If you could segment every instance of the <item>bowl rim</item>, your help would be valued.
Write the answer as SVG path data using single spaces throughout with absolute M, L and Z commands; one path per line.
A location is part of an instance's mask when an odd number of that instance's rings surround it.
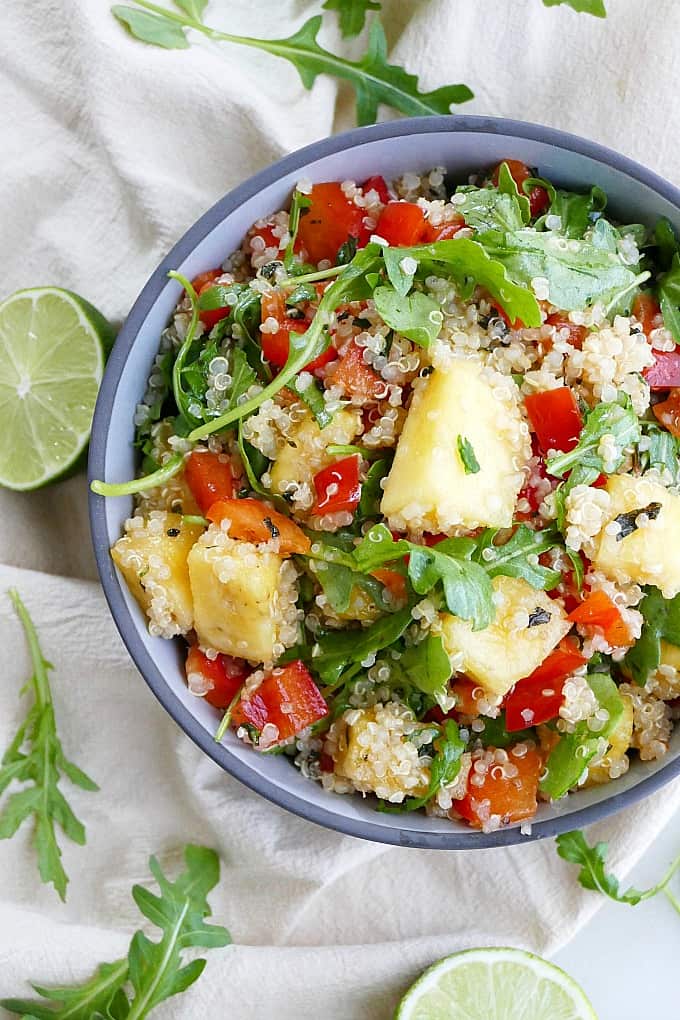
M 392 845 L 425 849 L 470 850 L 526 843 L 582 827 L 605 818 L 652 794 L 680 774 L 680 755 L 624 791 L 564 815 L 533 822 L 530 834 L 524 835 L 516 825 L 488 833 L 435 832 L 406 830 L 382 824 L 378 812 L 374 821 L 334 812 L 280 787 L 219 744 L 174 693 L 142 641 L 110 559 L 104 499 L 88 490 L 90 525 L 96 562 L 104 593 L 118 631 L 139 672 L 172 719 L 216 763 L 236 779 L 271 802 L 307 820 L 347 835 Z M 371 142 L 402 136 L 439 132 L 497 134 L 545 143 L 601 162 L 643 184 L 680 209 L 680 189 L 637 162 L 605 146 L 555 128 L 511 119 L 473 115 L 411 117 L 353 129 L 312 143 L 284 157 L 245 180 L 220 199 L 189 228 L 152 273 L 122 325 L 106 367 L 94 412 L 88 462 L 88 480 L 105 477 L 108 426 L 125 362 L 145 318 L 168 283 L 167 272 L 182 263 L 208 234 L 237 207 L 283 176 L 321 158 Z

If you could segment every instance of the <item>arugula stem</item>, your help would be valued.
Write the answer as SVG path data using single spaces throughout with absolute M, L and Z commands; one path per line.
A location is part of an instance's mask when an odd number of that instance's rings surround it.
M 663 889 L 664 894 L 671 904 L 676 911 L 680 914 L 680 900 L 667 888 Z
M 183 515 L 182 517 L 183 523 L 194 525 L 198 525 L 207 527 L 210 523 L 205 517 L 198 515 Z
M 294 277 L 286 277 L 277 282 L 279 287 L 295 286 L 302 283 L 313 282 L 336 276 L 342 272 L 346 265 L 340 265 L 323 270 Z
M 177 271 L 171 270 L 167 275 L 182 284 L 191 303 L 192 311 L 191 317 L 184 340 L 177 354 L 172 371 L 172 382 L 174 399 L 180 413 L 185 411 L 183 403 L 184 392 L 182 386 L 182 373 L 185 361 L 194 339 L 199 319 L 198 297 L 190 281 Z M 185 415 L 192 417 L 187 410 Z
M 232 699 L 226 711 L 214 736 L 215 742 L 219 743 L 223 738 L 230 724 L 233 711 L 240 698 L 244 688 L 242 684 Z
M 668 895 L 667 887 L 675 873 L 680 867 L 680 855 L 673 861 L 660 881 L 654 886 L 642 893 L 640 899 L 645 900 L 654 897 L 657 893 L 662 891 Z
M 52 700 L 45 662 L 34 625 L 16 589 L 12 588 L 7 591 L 23 627 L 31 656 L 34 673 L 32 678 L 35 693 L 36 703 L 41 709 L 52 704 Z
M 181 471 L 184 464 L 184 456 L 177 452 L 158 470 L 148 475 L 122 483 L 108 483 L 98 480 L 92 480 L 90 487 L 91 491 L 98 495 L 109 497 L 117 497 L 135 494 L 155 487 L 167 481 Z

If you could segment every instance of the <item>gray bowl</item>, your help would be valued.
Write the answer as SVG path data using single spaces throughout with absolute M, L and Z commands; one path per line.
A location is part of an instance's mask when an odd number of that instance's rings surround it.
M 95 410 L 89 460 L 89 476 L 116 482 L 134 476 L 133 419 L 136 404 L 141 400 L 160 336 L 181 294 L 180 284 L 167 280 L 167 271 L 175 268 L 191 278 L 218 264 L 237 246 L 253 221 L 286 206 L 296 180 L 362 180 L 375 173 L 390 178 L 409 170 L 426 170 L 437 164 L 445 166 L 453 180 L 463 181 L 471 171 L 495 165 L 504 158 L 520 159 L 563 187 L 585 190 L 595 183 L 607 192 L 613 212 L 624 221 L 652 224 L 663 215 L 680 231 L 680 191 L 644 167 L 602 146 L 550 128 L 495 118 L 460 116 L 401 120 L 352 131 L 312 144 L 253 176 L 214 205 L 183 237 L 153 273 L 130 312 L 110 357 Z M 318 784 L 304 778 L 284 757 L 259 755 L 229 733 L 222 746 L 212 740 L 219 714 L 202 700 L 189 694 L 184 682 L 181 643 L 150 637 L 142 614 L 112 564 L 109 552 L 132 508 L 131 498 L 104 499 L 90 494 L 90 515 L 94 547 L 103 588 L 116 624 L 135 663 L 156 697 L 187 735 L 226 771 L 271 801 L 311 821 L 351 835 L 390 844 L 433 849 L 469 849 L 512 844 L 554 835 L 599 820 L 655 791 L 680 773 L 680 729 L 675 733 L 670 753 L 658 763 L 633 762 L 628 774 L 610 785 L 574 793 L 554 805 L 541 805 L 528 837 L 515 825 L 487 835 L 446 819 L 429 818 L 419 813 L 395 815 L 377 813 L 368 799 L 326 793 Z

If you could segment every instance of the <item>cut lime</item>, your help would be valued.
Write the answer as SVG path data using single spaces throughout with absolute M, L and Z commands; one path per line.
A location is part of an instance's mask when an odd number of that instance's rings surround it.
M 39 287 L 16 292 L 0 304 L 0 485 L 20 491 L 38 488 L 65 474 L 76 462 L 88 443 L 94 406 L 103 373 L 105 358 L 113 339 L 113 330 L 101 314 L 85 300 L 68 291 L 53 287 Z
M 447 957 L 430 967 L 410 989 L 400 1003 L 394 1020 L 597 1020 L 596 1014 L 580 987 L 561 969 L 530 953 L 510 948 L 484 948 L 465 951 Z

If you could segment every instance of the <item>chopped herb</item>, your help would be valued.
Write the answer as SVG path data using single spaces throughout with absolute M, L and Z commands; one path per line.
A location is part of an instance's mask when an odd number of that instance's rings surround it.
M 462 435 L 458 435 L 457 440 L 457 449 L 466 474 L 477 474 L 480 470 L 480 466 L 471 443 Z
M 537 606 L 536 609 L 529 614 L 529 618 L 528 627 L 531 628 L 548 623 L 552 617 L 551 613 L 545 609 Z
M 619 515 L 614 519 L 619 526 L 619 531 L 616 536 L 616 541 L 619 542 L 637 530 L 639 526 L 637 520 L 641 514 L 645 514 L 649 520 L 654 520 L 658 518 L 662 508 L 662 504 L 658 502 L 654 502 L 645 507 L 633 510 Z
M 169 537 L 174 538 L 180 536 L 180 529 L 174 527 L 167 529 L 166 534 Z
M 280 531 L 272 521 L 270 517 L 266 516 L 263 518 L 263 522 L 273 539 L 280 537 Z

